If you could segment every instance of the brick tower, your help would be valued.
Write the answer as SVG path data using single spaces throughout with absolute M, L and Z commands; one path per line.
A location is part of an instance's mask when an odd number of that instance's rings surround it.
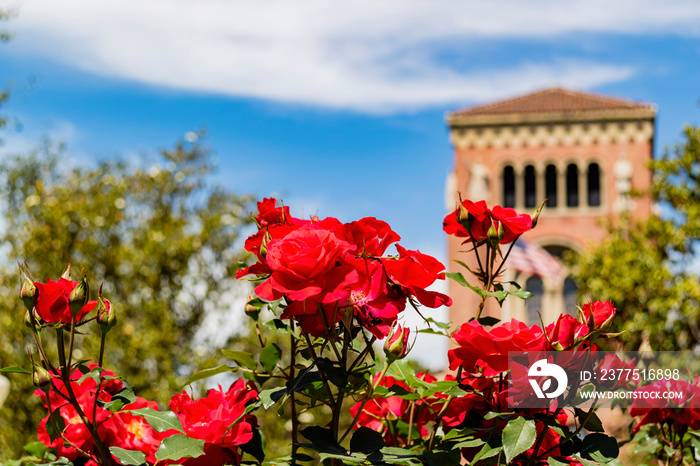
M 653 154 L 655 106 L 581 92 L 553 88 L 519 97 L 455 112 L 447 116 L 455 157 L 454 170 L 447 179 L 446 202 L 449 210 L 454 210 L 460 192 L 463 198 L 475 201 L 484 199 L 490 207 L 497 204 L 530 214 L 540 202 L 549 198 L 536 229 L 524 236 L 526 240 L 557 258 L 567 250 L 581 251 L 589 242 L 598 242 L 605 236 L 605 229 L 599 221 L 626 212 L 638 218 L 649 216 L 652 206 L 649 198 L 630 197 L 630 191 L 647 191 L 651 183 L 651 173 L 647 165 Z M 539 322 L 538 310 L 547 324 L 561 312 L 574 310 L 578 300 L 577 287 L 564 268 L 558 276 L 542 276 L 519 272 L 511 267 L 507 272 L 506 280 L 515 280 L 535 295 L 524 302 L 516 299 L 507 300 L 502 311 L 494 302 L 485 309 L 486 315 L 495 315 L 505 319 L 516 318 L 532 324 Z M 479 300 L 475 293 L 451 281 L 449 290 L 454 302 L 451 311 L 451 320 L 459 325 L 475 315 Z M 460 239 L 450 237 L 448 252 L 450 271 L 465 271 L 452 259 L 465 259 Z

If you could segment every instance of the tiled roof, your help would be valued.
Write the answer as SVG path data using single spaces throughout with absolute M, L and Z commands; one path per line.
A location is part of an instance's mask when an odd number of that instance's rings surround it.
M 493 103 L 465 109 L 452 113 L 453 117 L 465 116 L 537 113 L 551 113 L 556 112 L 575 113 L 591 111 L 649 109 L 654 107 L 650 104 L 640 103 L 594 94 L 557 88 L 551 88 L 522 96 Z

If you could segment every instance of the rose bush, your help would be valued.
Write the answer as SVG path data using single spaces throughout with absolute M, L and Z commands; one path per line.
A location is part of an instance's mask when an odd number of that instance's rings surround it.
M 27 308 L 26 322 L 36 343 L 30 354 L 31 372 L 14 366 L 1 371 L 30 373 L 48 414 L 38 427 L 39 443 L 28 445 L 24 463 L 67 465 L 185 465 L 194 466 L 235 464 L 296 465 L 301 463 L 403 465 L 517 464 L 522 465 L 600 464 L 615 460 L 618 443 L 604 433 L 593 407 L 576 407 L 568 413 L 557 399 L 539 408 L 523 408 L 516 402 L 527 396 L 528 367 L 544 352 L 555 352 L 572 364 L 583 364 L 599 339 L 613 337 L 605 332 L 616 313 L 613 303 L 596 301 L 582 305 L 577 318 L 565 313 L 547 327 L 480 317 L 487 299 L 527 298 L 529 294 L 512 283 L 507 290 L 500 278 L 514 241 L 536 225 L 541 206 L 532 216 L 509 209 L 466 200 L 444 220 L 444 231 L 472 243 L 479 269 L 469 270 L 480 286 L 475 286 L 460 273 L 446 273 L 444 265 L 431 256 L 400 246 L 400 237 L 386 222 L 370 217 L 346 223 L 332 217 L 293 218 L 289 208 L 270 198 L 259 201 L 255 220 L 259 230 L 244 241 L 255 262 L 240 270 L 237 277 L 257 282 L 246 306 L 246 315 L 253 319 L 261 350 L 256 354 L 223 349 L 228 363 L 190 375 L 187 386 L 215 375 L 231 379 L 229 390 L 217 386 L 198 399 L 187 391 L 172 396 L 168 410 L 135 395 L 130 385 L 105 368 L 104 351 L 109 331 L 117 325 L 116 307 L 98 290 L 96 301 L 89 301 L 87 278 L 72 282 L 67 270 L 58 282 L 37 283 L 22 265 L 20 294 Z M 444 335 L 452 343 L 448 355 L 451 372 L 439 378 L 416 368 L 404 358 L 410 351 L 413 331 L 400 322 L 406 309 L 433 308 L 451 304 L 450 297 L 429 288 L 448 277 L 476 292 L 482 298 L 473 318 L 455 328 L 426 316 L 424 332 Z M 700 382 L 675 384 L 689 397 L 666 411 L 635 403 L 629 413 L 642 417 L 635 428 L 638 441 L 654 426 L 663 426 L 667 457 L 678 449 L 681 460 L 699 451 L 685 435 L 699 427 Z M 260 409 L 275 410 L 290 432 L 288 457 L 266 459 L 264 429 L 253 412 Z M 90 324 L 101 340 L 100 353 L 87 360 L 77 360 L 76 344 L 90 336 Z M 609 369 L 632 369 L 634 363 L 608 358 L 602 366 Z M 527 354 L 528 365 L 509 364 L 508 351 Z M 280 345 L 263 335 L 270 330 L 285 338 L 289 345 Z M 375 351 L 376 340 L 384 340 L 384 358 Z

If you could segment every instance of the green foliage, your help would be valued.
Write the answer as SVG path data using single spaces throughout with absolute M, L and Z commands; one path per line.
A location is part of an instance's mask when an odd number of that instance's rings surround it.
M 163 407 L 172 395 L 180 391 L 187 376 L 201 365 L 206 367 L 224 359 L 215 352 L 192 346 L 192 339 L 206 312 L 227 308 L 236 286 L 234 277 L 241 254 L 237 241 L 240 229 L 249 221 L 250 199 L 205 183 L 213 168 L 209 163 L 207 152 L 200 144 L 179 143 L 174 149 L 163 151 L 154 166 L 148 169 L 133 167 L 123 161 L 105 161 L 95 167 L 69 166 L 62 148 L 48 145 L 34 154 L 5 158 L 0 168 L 0 214 L 5 224 L 0 239 L 10 257 L 0 268 L 0 327 L 4 330 L 0 343 L 0 367 L 28 364 L 24 347 L 31 344 L 23 322 L 24 309 L 17 298 L 17 262 L 27 262 L 36 280 L 57 279 L 70 260 L 74 271 L 86 270 L 94 292 L 99 286 L 96 276 L 104 280 L 103 293 L 115 304 L 118 324 L 109 334 L 104 366 L 127 378 L 137 394 L 158 401 Z M 33 434 L 45 410 L 39 406 L 29 377 L 10 373 L 12 385 L 11 395 L 0 412 L 0 457 L 16 455 L 27 437 Z M 75 359 L 96 359 L 100 337 L 89 332 L 77 339 L 82 352 Z
M 665 211 L 664 219 L 655 214 L 644 221 L 635 221 L 629 218 L 622 218 L 609 226 L 609 235 L 597 248 L 572 259 L 572 264 L 583 294 L 614 302 L 618 310 L 618 316 L 614 319 L 612 331 L 625 331 L 619 338 L 629 351 L 647 343 L 655 350 L 668 350 L 691 349 L 700 342 L 700 327 L 697 322 L 700 315 L 700 282 L 697 275 L 686 269 L 688 265 L 695 258 L 694 247 L 697 243 L 700 226 L 700 129 L 689 127 L 684 132 L 686 141 L 667 151 L 664 156 L 650 164 L 655 177 L 651 195 Z

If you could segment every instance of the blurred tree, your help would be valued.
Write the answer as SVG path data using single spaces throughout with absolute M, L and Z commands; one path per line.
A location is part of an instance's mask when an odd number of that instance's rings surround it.
M 229 312 L 219 318 L 235 327 L 241 325 L 244 304 L 231 308 L 244 291 L 233 279 L 242 255 L 239 232 L 249 220 L 250 198 L 237 196 L 222 188 L 207 186 L 206 181 L 212 170 L 206 151 L 199 143 L 180 143 L 171 150 L 162 151 L 159 163 L 145 171 L 120 161 L 105 161 L 93 168 L 74 167 L 60 147 L 48 145 L 33 155 L 4 158 L 0 166 L 0 215 L 4 222 L 0 241 L 9 260 L 0 266 L 0 367 L 28 364 L 24 347 L 30 344 L 23 322 L 24 308 L 17 296 L 17 261 L 27 262 L 37 281 L 56 280 L 71 260 L 74 279 L 83 267 L 88 276 L 94 298 L 102 279 L 104 294 L 112 300 L 117 310 L 118 326 L 109 334 L 105 365 L 127 379 L 139 394 L 166 406 L 170 396 L 180 391 L 187 376 L 200 368 L 222 363 L 211 344 L 192 341 L 206 316 Z M 29 377 L 13 376 L 10 397 L 0 412 L 0 456 L 15 457 L 45 414 L 38 406 Z M 96 358 L 100 337 L 89 331 L 76 346 L 85 349 L 79 358 Z
M 687 127 L 684 132 L 685 142 L 665 151 L 663 158 L 651 162 L 654 180 L 651 194 L 663 211 L 663 217 L 655 213 L 643 222 L 636 222 L 628 218 L 622 218 L 609 225 L 609 236 L 597 249 L 584 252 L 581 256 L 573 258 L 572 262 L 582 293 L 601 300 L 608 299 L 616 304 L 618 315 L 614 320 L 616 331 L 626 331 L 620 337 L 627 350 L 636 350 L 642 342 L 648 342 L 654 350 L 696 349 L 700 343 L 700 283 L 696 272 L 689 266 L 696 261 L 696 250 L 700 225 L 700 128 Z

